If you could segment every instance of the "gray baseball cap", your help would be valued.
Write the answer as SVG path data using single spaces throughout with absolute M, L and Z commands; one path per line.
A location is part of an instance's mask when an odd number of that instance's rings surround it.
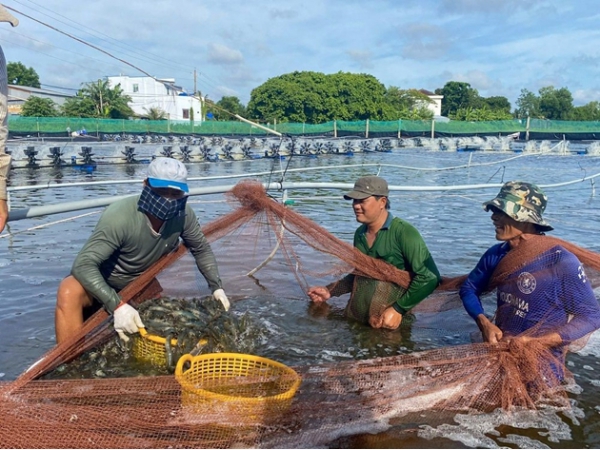
M 358 179 L 355 183 L 353 190 L 344 195 L 345 200 L 361 200 L 373 196 L 380 196 L 389 197 L 389 190 L 387 181 L 381 177 L 375 176 L 366 176 Z

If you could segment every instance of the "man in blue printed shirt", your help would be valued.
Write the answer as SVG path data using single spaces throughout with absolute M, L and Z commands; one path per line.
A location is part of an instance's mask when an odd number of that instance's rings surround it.
M 600 328 L 600 307 L 581 263 L 575 255 L 561 246 L 551 243 L 551 239 L 543 236 L 545 232 L 553 229 L 542 217 L 548 198 L 539 187 L 530 183 L 514 181 L 504 184 L 497 197 L 483 204 L 484 210 L 493 212 L 491 218 L 495 228 L 496 239 L 503 242 L 493 246 L 486 251 L 461 288 L 460 294 L 464 307 L 480 328 L 484 342 L 495 344 L 502 340 L 519 340 L 524 344 L 534 341 L 548 349 L 560 361 L 564 361 L 564 350 L 566 345 Z M 497 309 L 494 323 L 485 315 L 480 296 L 497 288 Z M 562 371 L 552 363 L 557 376 L 562 379 Z

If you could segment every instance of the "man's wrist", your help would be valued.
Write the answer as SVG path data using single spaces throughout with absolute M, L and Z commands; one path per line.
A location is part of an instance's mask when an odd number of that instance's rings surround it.
M 126 302 L 124 302 L 121 300 L 116 305 L 112 310 L 112 312 L 107 306 L 108 311 L 110 314 L 114 314 L 117 309 L 126 304 Z
M 404 316 L 408 311 L 396 303 L 393 303 L 392 306 L 393 307 L 395 311 Z

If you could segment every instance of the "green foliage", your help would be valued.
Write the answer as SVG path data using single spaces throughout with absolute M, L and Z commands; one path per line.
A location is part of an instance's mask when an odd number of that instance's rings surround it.
M 490 110 L 497 111 L 505 111 L 510 117 L 511 105 L 507 98 L 502 96 L 491 96 L 493 97 L 482 98 L 482 102 L 483 102 L 485 106 L 489 107 Z
M 522 89 L 519 97 L 516 102 L 517 108 L 514 114 L 516 118 L 520 119 L 528 117 L 535 118 L 540 118 L 540 109 L 539 98 L 532 92 L 526 89 Z
M 472 108 L 478 108 L 483 106 L 477 90 L 471 87 L 469 83 L 461 82 L 451 81 L 446 83 L 442 89 L 437 89 L 436 94 L 444 96 L 442 103 L 442 115 L 450 117 L 454 115 L 459 109 Z
M 478 91 L 471 87 L 469 83 L 451 81 L 445 84 L 443 89 L 436 89 L 436 93 L 444 96 L 442 103 L 442 115 L 450 118 L 454 120 L 473 121 L 509 120 L 513 118 L 511 112 L 511 105 L 507 98 L 502 96 L 494 96 L 487 98 L 479 96 Z
M 21 116 L 34 117 L 54 117 L 59 115 L 57 108 L 57 106 L 53 100 L 46 98 L 31 96 L 25 102 L 22 107 L 21 112 Z
M 11 62 L 6 65 L 7 72 L 7 76 L 8 84 L 38 88 L 42 87 L 41 86 L 38 74 L 32 67 L 28 68 L 20 62 Z
M 593 106 L 575 111 L 571 92 L 567 88 L 555 89 L 552 85 L 539 89 L 539 97 L 526 89 L 521 89 L 521 94 L 517 101 L 517 108 L 515 111 L 515 118 L 523 118 L 527 117 L 554 120 L 571 120 L 576 117 L 593 113 Z
M 334 120 L 345 120 L 350 121 L 370 119 L 375 120 L 382 120 L 391 113 L 391 109 L 384 100 L 385 88 L 375 77 L 365 74 L 339 73 L 328 75 L 316 72 L 294 72 L 270 79 L 252 91 L 246 112 L 250 118 L 270 122 L 275 120 L 279 122 L 322 123 Z
M 165 120 L 168 118 L 168 114 L 163 110 L 160 108 L 156 107 L 152 107 L 150 108 L 144 108 L 146 112 L 145 118 L 149 120 Z
M 593 101 L 583 106 L 573 108 L 570 115 L 570 120 L 579 121 L 600 121 L 600 103 L 596 101 Z
M 384 96 L 384 100 L 391 109 L 384 120 L 396 120 L 400 119 L 407 120 L 431 120 L 433 117 L 433 112 L 426 106 L 433 102 L 428 96 L 415 89 L 403 90 L 395 86 L 391 86 L 386 89 Z
M 233 115 L 237 114 L 243 117 L 246 115 L 246 110 L 245 106 L 241 103 L 238 97 L 234 96 L 223 96 L 211 109 L 211 111 L 216 120 L 236 120 Z
M 480 108 L 465 107 L 467 108 L 461 108 L 449 116 L 453 120 L 468 121 L 472 122 L 481 121 L 490 121 L 511 120 L 513 117 L 511 113 L 504 109 L 491 109 L 486 105 Z
M 63 106 L 63 113 L 71 117 L 90 117 L 120 119 L 126 119 L 131 117 L 135 114 L 127 104 L 132 100 L 128 95 L 124 95 L 120 85 L 110 88 L 107 80 L 98 80 L 97 82 L 85 84 L 78 92 L 76 97 L 67 100 Z
M 544 118 L 552 120 L 568 120 L 573 108 L 573 100 L 572 95 L 567 88 L 556 89 L 552 86 L 540 88 L 539 92 L 540 96 L 539 105 L 540 114 Z
M 93 101 L 89 98 L 85 97 L 78 93 L 75 97 L 67 99 L 62 106 L 62 115 L 69 117 L 79 117 L 88 118 L 97 117 L 95 114 L 95 105 Z

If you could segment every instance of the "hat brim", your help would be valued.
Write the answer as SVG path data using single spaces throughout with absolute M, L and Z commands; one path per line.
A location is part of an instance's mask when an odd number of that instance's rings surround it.
M 374 194 L 371 194 L 359 191 L 354 190 L 344 195 L 344 199 L 347 200 L 362 200 L 367 198 L 373 195 Z
M 483 207 L 484 211 L 489 212 L 492 206 L 497 208 L 505 212 L 503 207 L 501 203 L 495 198 L 491 200 L 483 203 L 482 206 Z
M 19 20 L 13 16 L 10 12 L 6 10 L 4 6 L 0 4 L 0 22 L 8 22 L 13 26 L 11 27 L 15 27 L 19 24 Z
M 185 193 L 189 193 L 189 189 L 187 183 L 179 182 L 170 180 L 166 180 L 154 178 L 148 178 L 148 182 L 151 187 L 156 188 L 169 188 L 179 190 Z
M 496 198 L 491 200 L 483 203 L 482 206 L 485 211 L 489 211 L 492 206 L 502 211 L 510 216 L 504 207 L 504 204 Z M 540 231 L 550 231 L 555 230 L 549 223 L 542 219 L 541 221 L 520 221 L 523 222 L 532 223 L 536 225 Z

